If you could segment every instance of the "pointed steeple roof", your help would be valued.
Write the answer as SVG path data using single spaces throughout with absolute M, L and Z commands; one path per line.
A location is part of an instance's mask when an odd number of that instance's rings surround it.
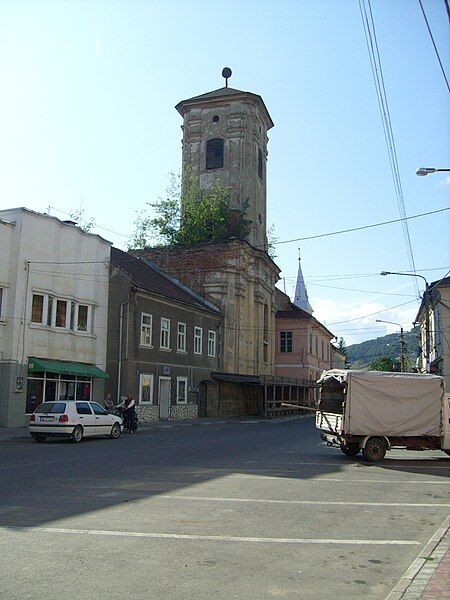
M 301 266 L 300 251 L 299 252 L 299 259 L 297 281 L 296 285 L 295 296 L 293 304 L 299 308 L 312 315 L 313 310 L 309 302 L 307 291 L 302 272 Z

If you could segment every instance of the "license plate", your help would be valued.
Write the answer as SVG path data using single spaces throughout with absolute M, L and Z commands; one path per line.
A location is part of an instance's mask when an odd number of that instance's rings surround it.
M 40 420 L 43 421 L 54 421 L 54 417 L 42 416 L 44 417 L 40 417 Z

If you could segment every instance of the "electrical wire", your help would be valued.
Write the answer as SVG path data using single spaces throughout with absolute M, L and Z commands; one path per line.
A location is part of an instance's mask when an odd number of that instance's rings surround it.
M 401 218 L 377 223 L 358 227 L 335 231 L 326 233 L 280 241 L 273 243 L 279 245 L 294 242 L 316 239 L 326 237 L 368 229 L 382 226 L 400 222 L 405 222 L 414 219 L 450 210 L 450 206 L 445 208 L 418 214 L 407 217 L 408 216 L 402 216 Z M 413 273 L 417 272 L 414 265 L 411 269 Z
M 371 0 L 359 0 L 359 5 L 370 62 L 384 133 L 394 187 L 397 199 L 397 203 L 402 222 L 403 234 L 411 270 L 415 273 L 415 263 L 406 214 L 402 184 L 400 176 L 395 140 L 392 125 L 384 80 L 383 72 L 373 16 L 371 4 Z M 419 296 L 418 282 L 415 281 L 417 295 Z
M 442 72 L 447 88 L 447 89 L 450 94 L 450 87 L 441 59 L 435 42 L 430 26 L 421 0 L 418 0 L 424 18 L 431 40 Z

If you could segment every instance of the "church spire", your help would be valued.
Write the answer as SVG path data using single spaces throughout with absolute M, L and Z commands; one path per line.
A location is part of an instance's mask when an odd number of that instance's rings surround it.
M 299 259 L 297 280 L 295 294 L 295 298 L 293 304 L 299 308 L 312 315 L 313 310 L 309 302 L 306 287 L 303 276 L 301 267 L 300 250 L 299 248 Z

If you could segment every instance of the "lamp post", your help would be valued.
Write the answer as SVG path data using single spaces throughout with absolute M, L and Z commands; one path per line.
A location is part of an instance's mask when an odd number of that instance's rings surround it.
M 394 275 L 409 276 L 417 278 L 421 278 L 424 280 L 426 288 L 423 294 L 423 298 L 425 310 L 425 371 L 430 374 L 430 322 L 429 307 L 430 303 L 429 292 L 429 286 L 428 282 L 424 276 L 418 274 L 399 272 L 395 272 L 383 271 L 379 274 L 383 276 L 390 275 Z
M 450 171 L 450 169 L 446 168 L 437 168 L 425 167 L 421 167 L 416 169 L 415 173 L 419 176 L 426 176 L 426 175 L 438 172 L 446 172 Z
M 398 323 L 394 322 L 377 319 L 376 318 L 376 322 L 380 323 L 384 323 L 396 325 L 400 327 L 400 337 L 401 359 L 401 372 L 406 372 L 407 370 L 406 359 L 406 350 L 404 338 L 404 333 L 402 325 Z

